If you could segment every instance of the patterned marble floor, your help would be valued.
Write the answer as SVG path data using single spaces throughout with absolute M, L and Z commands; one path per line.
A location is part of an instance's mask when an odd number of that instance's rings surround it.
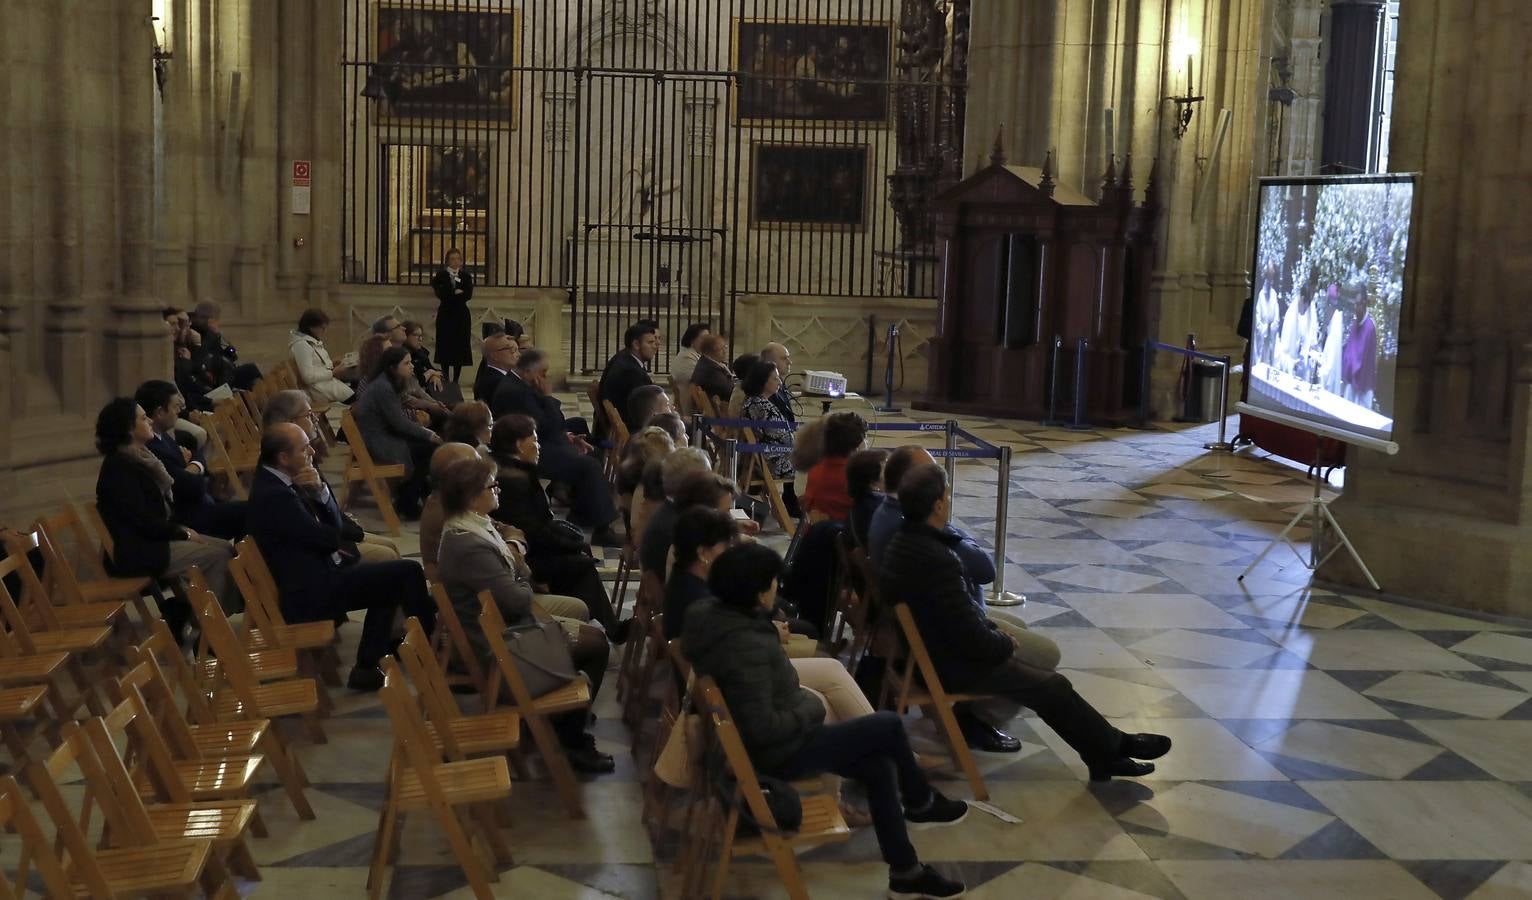
M 960 826 L 915 836 L 922 858 L 966 879 L 971 897 L 1164 898 L 1504 898 L 1532 896 L 1532 675 L 1532 623 L 1490 619 L 1308 588 L 1307 571 L 1282 548 L 1240 585 L 1235 578 L 1311 492 L 1302 472 L 1266 459 L 1207 455 L 1208 429 L 1074 432 L 1009 421 L 964 420 L 971 431 L 1015 449 L 1006 532 L 1006 585 L 1031 597 L 1021 615 L 1062 647 L 1066 671 L 1084 695 L 1123 727 L 1172 734 L 1176 746 L 1151 779 L 1089 786 L 1082 765 L 1052 733 L 1024 715 L 1008 726 L 1025 743 L 1019 755 L 980 757 L 995 803 L 1024 820 L 1014 825 L 977 813 Z M 317 822 L 298 822 L 278 791 L 262 805 L 272 837 L 252 842 L 265 881 L 245 886 L 245 894 L 295 898 L 360 896 L 382 794 L 390 726 L 375 699 L 341 692 L 328 746 L 297 745 L 311 778 Z M 519 864 L 501 874 L 497 895 L 545 898 L 664 897 L 667 867 L 658 865 L 640 822 L 637 777 L 611 695 L 606 689 L 598 704 L 597 739 L 618 761 L 618 773 L 584 783 L 589 819 L 571 823 L 544 783 L 517 783 L 509 842 Z M 426 816 L 409 819 L 390 898 L 470 897 L 443 841 Z M 805 853 L 804 869 L 815 896 L 881 896 L 884 874 L 870 829 L 847 842 Z M 955 514 L 986 542 L 994 539 L 996 474 L 993 463 L 961 463 Z M 729 897 L 779 897 L 769 864 L 735 863 Z M 943 789 L 963 797 L 964 785 L 949 772 Z M 879 435 L 877 444 L 891 446 L 915 435 Z M 935 736 L 916 721 L 917 744 Z M 945 418 L 912 413 L 890 420 Z

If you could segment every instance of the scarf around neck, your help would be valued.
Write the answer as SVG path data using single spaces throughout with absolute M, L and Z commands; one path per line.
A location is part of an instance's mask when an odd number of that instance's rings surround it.
M 146 447 L 137 447 L 130 444 L 120 448 L 119 452 L 134 464 L 147 471 L 162 494 L 169 492 L 173 486 L 174 480 L 162 462 Z

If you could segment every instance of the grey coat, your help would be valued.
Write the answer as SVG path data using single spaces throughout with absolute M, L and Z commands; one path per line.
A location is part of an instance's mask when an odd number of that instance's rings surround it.
M 358 393 L 351 407 L 352 413 L 368 451 L 376 462 L 383 464 L 404 464 L 407 474 L 412 468 L 412 457 L 407 438 L 431 442 L 435 433 L 417 423 L 404 409 L 400 395 L 387 377 L 374 377 Z
M 478 535 L 449 526 L 443 531 L 439 554 L 439 575 L 475 656 L 484 664 L 492 665 L 492 655 L 479 621 L 482 606 L 477 596 L 480 591 L 489 590 L 508 628 L 530 624 L 533 620 L 533 592 L 529 572 L 512 564 L 496 547 Z

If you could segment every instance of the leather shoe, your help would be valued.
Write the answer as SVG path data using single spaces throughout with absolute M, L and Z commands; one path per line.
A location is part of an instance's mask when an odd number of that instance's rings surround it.
M 347 681 L 347 687 L 352 690 L 366 692 L 374 692 L 380 689 L 384 683 L 384 675 L 377 666 L 365 667 L 357 664 L 351 671 Z
M 634 619 L 630 617 L 617 622 L 608 632 L 608 641 L 614 645 L 623 645 L 628 641 L 631 635 Z
M 1153 760 L 1164 756 L 1171 750 L 1172 742 L 1168 736 L 1152 733 L 1123 734 L 1120 752 L 1124 757 L 1139 760 Z
M 601 752 L 593 746 L 566 749 L 566 754 L 572 769 L 577 772 L 585 774 L 606 774 L 615 771 L 615 760 L 611 755 Z
M 1091 782 L 1108 782 L 1115 776 L 1120 777 L 1141 777 L 1153 773 L 1156 767 L 1151 763 L 1137 761 L 1124 757 L 1103 765 L 1089 767 L 1089 777 Z
M 1019 752 L 1022 743 L 1014 737 L 977 718 L 971 718 L 960 725 L 966 743 L 971 749 L 983 752 L 1008 754 Z

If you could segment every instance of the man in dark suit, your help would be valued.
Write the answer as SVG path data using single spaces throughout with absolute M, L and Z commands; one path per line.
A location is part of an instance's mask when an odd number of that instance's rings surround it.
M 198 532 L 229 540 L 237 540 L 245 534 L 246 503 L 242 501 L 220 502 L 209 493 L 207 462 L 203 453 L 194 453 L 176 440 L 174 427 L 186 404 L 176 385 L 162 380 L 150 380 L 141 385 L 135 393 L 135 402 L 145 410 L 151 421 L 153 434 L 146 446 L 163 464 L 173 480 L 172 503 L 175 521 Z
M 657 356 L 659 345 L 658 328 L 653 321 L 643 320 L 629 327 L 624 336 L 625 347 L 608 361 L 601 377 L 597 400 L 610 402 L 619 415 L 625 414 L 631 392 L 639 386 L 653 384 L 646 365 Z M 604 417 L 598 413 L 597 420 L 604 423 Z M 605 435 L 609 429 L 604 427 L 601 434 Z
M 473 399 L 487 403 L 491 403 L 497 388 L 511 370 L 519 355 L 519 347 L 515 340 L 503 333 L 489 335 L 483 340 L 481 363 L 476 373 L 473 388 Z
M 410 560 L 358 563 L 355 542 L 362 538 L 361 530 L 341 514 L 338 504 L 312 463 L 313 452 L 304 430 L 291 422 L 271 426 L 262 435 L 260 463 L 253 480 L 247 524 L 268 564 L 279 591 L 282 614 L 291 622 L 345 620 L 347 611 L 367 610 L 354 667 L 347 682 L 350 689 L 366 691 L 378 690 L 384 680 L 378 662 L 396 646 L 393 630 L 394 613 L 402 606 L 405 615 L 418 617 L 428 633 L 433 631 L 436 611 L 420 565 Z
M 723 336 L 710 333 L 700 338 L 695 346 L 700 355 L 692 374 L 691 384 L 701 388 L 714 402 L 721 414 L 726 412 L 728 403 L 735 385 L 733 374 L 728 365 L 728 346 Z
M 591 543 L 602 546 L 622 546 L 622 541 L 612 528 L 617 513 L 602 465 L 582 431 L 583 420 L 564 418 L 560 402 L 550 395 L 548 373 L 550 364 L 545 351 L 534 348 L 522 352 L 514 368 L 497 389 L 491 408 L 495 418 L 514 413 L 527 415 L 535 420 L 541 446 L 539 474 L 569 485 L 571 509 L 569 519 L 576 524 L 594 529 Z
M 777 368 L 781 383 L 778 389 L 769 399 L 784 420 L 796 423 L 796 418 L 792 395 L 788 385 L 788 378 L 792 370 L 791 353 L 783 343 L 773 342 L 767 344 L 760 354 L 761 361 L 773 363 Z

